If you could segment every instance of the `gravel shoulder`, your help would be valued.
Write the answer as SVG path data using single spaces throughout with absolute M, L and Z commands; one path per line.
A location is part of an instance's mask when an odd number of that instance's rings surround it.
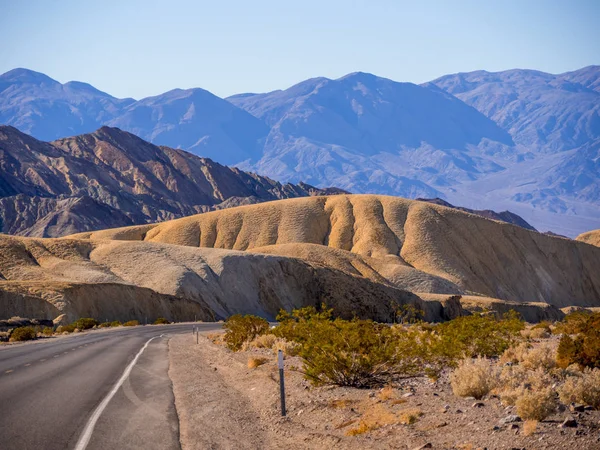
M 412 379 L 384 391 L 333 387 L 312 387 L 297 369 L 301 367 L 300 358 L 287 358 L 285 362 L 288 417 L 280 417 L 278 375 L 275 356 L 272 350 L 258 349 L 234 353 L 202 334 L 197 345 L 191 334 L 172 337 L 169 343 L 170 366 L 169 375 L 173 382 L 176 408 L 180 419 L 180 436 L 182 449 L 313 449 L 317 448 L 350 449 L 376 448 L 381 449 L 414 449 L 423 448 L 446 449 L 600 449 L 600 411 L 574 412 L 562 411 L 539 423 L 532 434 L 526 436 L 522 422 L 501 423 L 502 419 L 516 413 L 512 407 L 504 407 L 494 395 L 479 401 L 454 397 L 446 373 L 436 382 L 424 378 Z M 368 417 L 375 417 L 382 425 L 365 433 L 353 436 L 348 433 Z M 255 369 L 248 369 L 248 357 L 265 357 L 267 362 Z M 417 413 L 418 417 L 412 424 L 404 424 L 398 419 L 407 413 Z M 578 422 L 575 428 L 559 428 L 565 418 L 573 418 Z

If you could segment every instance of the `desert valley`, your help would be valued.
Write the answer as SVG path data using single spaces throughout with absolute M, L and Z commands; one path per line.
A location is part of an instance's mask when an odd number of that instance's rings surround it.
M 600 449 L 600 67 L 597 60 L 597 6 L 499 5 L 433 2 L 435 7 L 409 2 L 283 4 L 234 2 L 235 8 L 176 0 L 172 2 L 69 5 L 61 2 L 7 5 L 0 32 L 10 45 L 0 65 L 0 187 L 0 448 L 5 449 L 366 449 Z M 355 70 L 371 66 L 384 76 Z M 71 73 L 87 81 L 68 81 Z

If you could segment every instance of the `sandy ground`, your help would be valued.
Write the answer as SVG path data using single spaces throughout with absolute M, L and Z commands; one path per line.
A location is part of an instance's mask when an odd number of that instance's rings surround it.
M 275 354 L 270 350 L 256 350 L 234 353 L 201 335 L 198 346 L 191 333 L 170 339 L 170 376 L 173 381 L 176 405 L 180 420 L 182 449 L 319 449 L 323 448 L 352 449 L 414 449 L 423 448 L 446 449 L 600 449 L 600 411 L 577 412 L 561 411 L 540 424 L 532 435 L 524 436 L 523 422 L 500 424 L 501 419 L 515 413 L 512 407 L 504 408 L 498 398 L 486 398 L 480 402 L 454 397 L 446 373 L 435 383 L 427 379 L 408 380 L 383 395 L 380 390 L 365 390 L 325 387 L 315 388 L 305 381 L 299 370 L 302 362 L 297 358 L 286 358 L 286 386 L 288 417 L 280 417 L 278 379 Z M 415 410 L 423 413 L 414 424 L 404 425 L 393 419 L 390 424 L 357 436 L 349 436 L 348 432 L 359 425 L 361 418 L 378 415 L 384 423 L 387 417 L 401 417 L 403 412 Z M 247 369 L 248 356 L 262 356 L 270 358 L 267 363 L 255 369 Z M 560 423 L 567 417 L 575 418 L 579 425 L 575 428 L 559 428 Z

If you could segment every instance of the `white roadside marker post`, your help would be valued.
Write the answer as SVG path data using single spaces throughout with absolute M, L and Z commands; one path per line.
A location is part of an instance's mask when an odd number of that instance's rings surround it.
M 283 354 L 282 350 L 278 350 L 278 363 L 280 383 L 280 387 L 281 409 L 281 414 L 284 418 L 286 415 L 285 395 L 284 378 L 284 363 Z
M 196 329 L 196 344 L 199 344 L 199 330 L 197 326 Z

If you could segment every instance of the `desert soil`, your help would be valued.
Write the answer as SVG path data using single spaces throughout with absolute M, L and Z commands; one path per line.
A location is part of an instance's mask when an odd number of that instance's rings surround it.
M 387 391 L 332 387 L 314 387 L 306 381 L 299 370 L 302 366 L 301 359 L 294 357 L 285 359 L 287 417 L 280 416 L 278 374 L 275 355 L 272 350 L 257 349 L 235 353 L 202 334 L 197 345 L 192 333 L 173 337 L 169 344 L 170 362 L 169 374 L 173 382 L 176 406 L 180 421 L 181 442 L 183 450 L 200 449 L 362 449 L 366 448 L 389 449 L 415 449 L 422 448 L 445 449 L 600 449 L 600 411 L 574 412 L 562 411 L 539 423 L 532 435 L 525 435 L 522 422 L 502 424 L 500 420 L 516 413 L 512 407 L 504 407 L 496 397 L 487 397 L 480 401 L 453 396 L 446 372 L 435 382 L 425 378 L 409 379 Z M 361 419 L 374 417 L 386 425 L 355 436 L 348 435 L 349 431 L 358 427 Z M 411 425 L 401 424 L 397 419 L 402 413 L 419 411 L 423 414 Z M 266 357 L 269 361 L 255 369 L 248 368 L 248 357 Z M 575 418 L 578 427 L 564 428 L 559 426 L 567 418 Z

